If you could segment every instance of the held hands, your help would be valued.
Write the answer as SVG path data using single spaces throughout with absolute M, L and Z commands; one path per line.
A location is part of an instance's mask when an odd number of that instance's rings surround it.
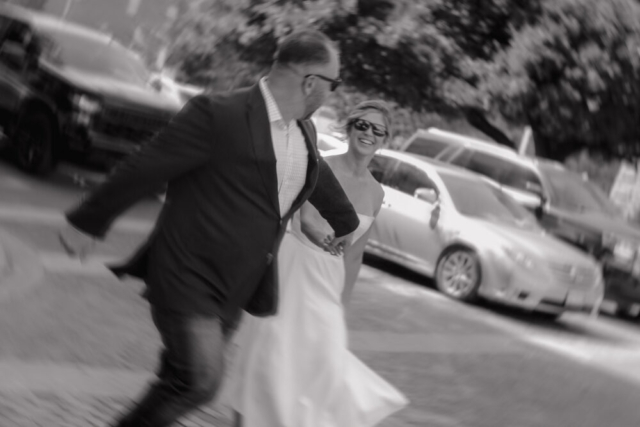
M 332 255 L 337 256 L 343 255 L 345 249 L 351 242 L 352 238 L 351 234 L 337 238 L 335 238 L 333 232 L 327 234 L 326 229 L 319 227 L 313 225 L 316 223 L 312 223 L 303 221 L 301 224 L 301 230 L 310 241 Z
M 353 233 L 339 237 L 336 237 L 332 234 L 327 236 L 326 240 L 324 242 L 325 245 L 324 250 L 334 255 L 339 256 L 344 254 L 344 250 L 351 244 L 353 237 Z
M 340 256 L 344 254 L 344 250 L 350 245 L 354 234 L 350 234 L 336 238 L 335 234 L 327 222 L 313 206 L 308 204 L 304 204 L 301 209 L 300 214 L 300 227 L 302 232 L 312 243 L 335 256 Z
M 58 238 L 60 243 L 69 257 L 74 258 L 78 258 L 82 263 L 84 261 L 94 248 L 96 243 L 95 238 L 87 234 L 81 232 L 70 225 L 58 231 Z

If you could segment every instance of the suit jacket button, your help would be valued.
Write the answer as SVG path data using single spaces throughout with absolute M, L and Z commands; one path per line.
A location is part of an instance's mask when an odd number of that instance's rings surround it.
M 267 261 L 267 265 L 270 265 L 272 263 L 273 259 L 273 255 L 270 253 L 269 252 L 266 256 Z

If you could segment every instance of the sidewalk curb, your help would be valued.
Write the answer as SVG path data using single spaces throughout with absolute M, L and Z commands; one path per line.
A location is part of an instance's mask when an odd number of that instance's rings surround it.
M 44 269 L 40 260 L 35 251 L 30 248 L 24 243 L 15 237 L 0 228 L 0 302 L 18 295 L 30 289 L 35 285 L 40 282 L 44 275 Z

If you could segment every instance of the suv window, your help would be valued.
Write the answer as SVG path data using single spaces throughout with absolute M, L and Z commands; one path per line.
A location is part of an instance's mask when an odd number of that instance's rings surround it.
M 593 184 L 585 181 L 577 174 L 564 169 L 543 168 L 542 170 L 551 190 L 550 192 L 551 204 L 565 210 L 576 212 L 601 212 L 613 215 L 618 215 L 618 211 L 609 199 L 601 195 Z
M 438 192 L 437 187 L 425 172 L 414 166 L 406 163 L 401 162 L 391 176 L 387 185 L 404 193 L 413 196 L 415 192 L 418 188 L 423 188 L 432 189 Z
M 456 158 L 460 152 L 465 150 L 464 148 L 455 146 L 451 146 L 441 152 L 434 158 L 440 161 L 450 163 L 452 159 Z
M 434 158 L 448 147 L 451 145 L 447 143 L 426 137 L 418 136 L 408 145 L 405 151 L 408 153 L 416 154 L 432 158 Z
M 375 155 L 369 164 L 368 168 L 373 177 L 379 182 L 385 184 L 388 180 L 394 168 L 398 162 L 398 160 L 378 155 Z
M 470 150 L 466 149 L 462 149 L 461 151 L 457 152 L 455 156 L 453 156 L 448 160 L 442 160 L 447 161 L 452 164 L 462 167 L 467 168 L 473 154 Z
M 542 188 L 540 180 L 534 170 L 521 165 L 501 158 L 496 156 L 481 152 L 473 152 L 469 150 L 465 150 L 454 158 L 451 163 L 468 169 L 486 176 L 504 185 L 526 191 L 530 191 L 528 187 L 530 184 L 534 184 L 540 188 Z
M 482 174 L 500 182 L 506 171 L 512 167 L 511 164 L 497 157 L 488 155 L 483 153 L 475 152 L 471 157 L 467 166 L 467 168 L 475 172 Z
M 34 36 L 29 26 L 21 22 L 2 17 L 0 24 L 0 61 L 12 68 L 17 69 L 21 69 L 24 64 L 23 62 L 29 54 L 36 54 Z

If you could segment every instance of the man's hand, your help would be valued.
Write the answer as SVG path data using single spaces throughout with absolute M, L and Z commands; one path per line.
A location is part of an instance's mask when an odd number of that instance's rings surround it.
M 81 261 L 84 261 L 94 248 L 96 243 L 95 238 L 78 230 L 69 224 L 68 226 L 58 231 L 58 239 L 67 254 L 68 255 L 73 258 L 77 258 Z
M 352 233 L 339 237 L 328 236 L 324 243 L 325 243 L 325 251 L 329 252 L 333 255 L 343 255 L 345 249 L 351 245 L 353 238 L 353 233 Z
M 344 249 L 350 245 L 353 238 L 353 233 L 336 238 L 334 232 L 330 227 L 326 220 L 321 217 L 319 212 L 310 204 L 304 204 L 301 209 L 300 213 L 301 223 L 301 230 L 311 242 L 332 255 L 337 256 L 343 255 Z
M 314 227 L 313 223 L 303 222 L 301 224 L 301 230 L 311 242 L 332 255 L 339 256 L 343 254 L 345 249 L 351 242 L 352 238 L 352 234 L 346 235 L 336 239 L 333 232 L 327 234 L 326 229 L 322 228 Z

